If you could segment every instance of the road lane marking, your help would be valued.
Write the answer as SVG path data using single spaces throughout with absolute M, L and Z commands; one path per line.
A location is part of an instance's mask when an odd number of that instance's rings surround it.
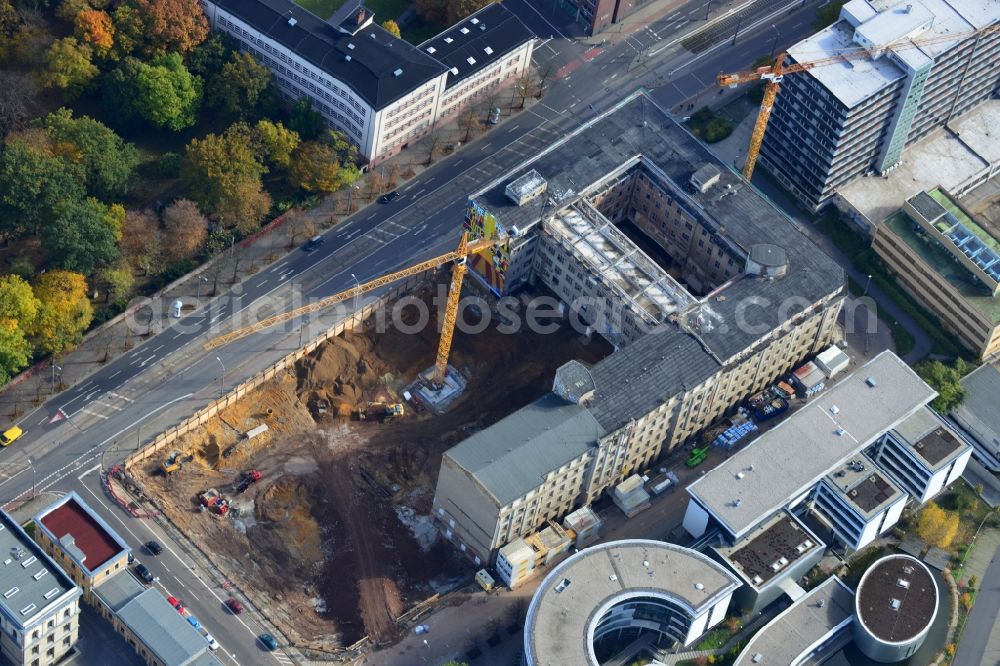
M 94 411 L 87 408 L 82 408 L 77 411 L 89 414 L 106 420 L 109 418 L 108 416 Z
M 123 411 L 124 407 L 109 403 L 106 403 L 100 400 L 95 400 L 92 402 L 103 407 L 108 407 L 116 411 Z
M 130 403 L 134 403 L 136 401 L 131 398 L 118 393 L 114 391 L 108 391 L 108 394 L 120 399 L 124 400 Z
M 121 370 L 116 371 L 116 372 L 109 376 L 109 379 L 112 379 L 122 372 L 121 371 Z

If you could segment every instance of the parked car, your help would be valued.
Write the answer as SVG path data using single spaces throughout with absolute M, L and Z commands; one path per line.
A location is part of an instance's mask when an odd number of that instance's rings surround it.
M 23 432 L 21 428 L 17 426 L 13 426 L 0 434 L 0 446 L 6 447 L 22 436 Z
M 209 649 L 213 651 L 218 650 L 219 644 L 214 638 L 211 634 L 206 633 L 204 636 L 208 643 Z
M 226 606 L 234 615 L 238 615 L 243 612 L 244 608 L 243 603 L 236 599 L 230 598 L 225 601 Z
M 141 564 L 137 564 L 134 570 L 135 574 L 142 580 L 147 584 L 151 584 L 154 582 L 155 578 L 145 565 Z
M 277 650 L 279 646 L 277 640 L 273 636 L 268 633 L 263 633 L 258 637 L 260 642 L 270 651 Z
M 392 191 L 380 197 L 379 202 L 383 204 L 387 204 L 390 203 L 400 196 L 400 193 L 397 191 Z
M 187 620 L 190 625 L 196 629 L 200 629 L 202 627 L 196 617 L 192 615 L 188 615 Z
M 170 604 L 180 613 L 183 614 L 185 610 L 183 606 L 179 600 L 172 596 L 169 596 L 167 599 Z
M 146 551 L 150 554 L 155 556 L 160 554 L 163 550 L 162 545 L 155 541 L 150 541 L 146 542 L 145 547 Z
M 307 241 L 303 247 L 303 250 L 307 252 L 311 252 L 319 248 L 324 242 L 324 237 L 318 235 L 311 238 Z

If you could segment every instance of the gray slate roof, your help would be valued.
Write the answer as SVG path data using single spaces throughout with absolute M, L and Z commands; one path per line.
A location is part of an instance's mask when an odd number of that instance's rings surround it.
M 720 369 L 721 364 L 708 354 L 698 341 L 678 328 L 675 324 L 668 322 L 627 347 L 621 349 L 594 365 L 591 371 L 596 387 L 594 398 L 588 406 L 594 416 L 608 432 L 616 430 L 630 420 L 643 416 L 672 396 L 695 387 Z
M 382 20 L 397 17 L 376 17 L 375 23 L 352 36 L 342 32 L 289 0 L 209 0 L 348 86 L 376 110 L 384 108 L 446 70 L 445 65 L 403 40 L 394 37 L 377 24 Z M 295 26 L 289 25 L 289 18 L 295 18 Z M 393 73 L 398 69 L 403 71 L 398 77 Z
M 185 666 L 208 650 L 208 644 L 204 637 L 192 626 L 169 604 L 164 596 L 156 589 L 148 588 L 120 609 L 118 613 L 120 618 L 163 663 L 180 666 Z
M 116 612 L 135 598 L 144 592 L 147 588 L 130 573 L 126 571 L 121 571 L 101 581 L 92 591 L 112 610 Z
M 449 88 L 500 60 L 508 54 L 535 36 L 520 19 L 503 5 L 495 3 L 486 6 L 432 38 L 420 44 L 418 48 L 457 72 L 449 73 L 446 86 Z M 475 62 L 470 64 L 469 57 Z
M 446 452 L 445 456 L 475 476 L 479 483 L 496 498 L 500 505 L 505 505 L 543 483 L 543 475 L 567 463 L 591 448 L 603 433 L 600 425 L 585 408 L 565 401 L 550 393 L 489 427 L 469 437 Z

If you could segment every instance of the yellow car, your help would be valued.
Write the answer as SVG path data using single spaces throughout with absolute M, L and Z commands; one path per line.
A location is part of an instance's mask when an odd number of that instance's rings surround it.
M 20 437 L 23 433 L 22 429 L 18 426 L 14 426 L 0 434 L 0 446 L 7 447 Z

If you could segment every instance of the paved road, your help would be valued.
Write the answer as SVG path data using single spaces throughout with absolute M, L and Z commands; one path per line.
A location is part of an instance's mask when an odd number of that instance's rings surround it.
M 995 551 L 989 567 L 980 582 L 980 591 L 966 624 L 954 658 L 953 663 L 962 666 L 995 666 L 1000 663 L 1000 562 L 999 551 Z
M 708 81 L 718 70 L 744 68 L 760 49 L 756 46 L 702 51 L 697 57 L 672 42 L 687 16 L 706 3 L 697 1 L 624 41 L 600 49 L 558 38 L 540 46 L 537 57 L 567 68 L 567 75 L 550 83 L 545 99 L 427 170 L 400 190 L 402 196 L 389 205 L 372 205 L 326 234 L 326 243 L 314 253 L 293 252 L 218 298 L 200 313 L 163 323 L 163 330 L 130 354 L 113 361 L 79 385 L 54 398 L 21 420 L 26 433 L 17 446 L 0 451 L 0 499 L 10 501 L 36 490 L 79 491 L 134 547 L 151 538 L 172 544 L 154 523 L 131 519 L 108 504 L 98 482 L 98 468 L 118 460 L 163 429 L 178 422 L 226 390 L 300 346 L 301 320 L 233 343 L 208 354 L 200 347 L 212 331 L 284 310 L 305 300 L 331 295 L 355 284 L 453 248 L 457 239 L 468 194 L 490 180 L 511 172 L 541 149 L 642 85 L 653 88 L 656 99 L 669 108 L 687 97 L 683 83 L 673 72 Z M 173 547 L 158 558 L 145 558 L 165 591 L 180 596 L 238 663 L 267 663 L 253 637 L 261 628 L 245 617 L 234 618 L 223 611 L 221 590 L 212 587 L 183 552 Z M 808 24 L 778 19 L 783 46 L 808 34 Z M 330 325 L 339 314 L 335 312 L 310 319 L 305 339 Z M 290 659 L 278 652 L 273 658 L 287 663 Z M 633 62 L 636 52 L 645 54 L 640 62 Z

